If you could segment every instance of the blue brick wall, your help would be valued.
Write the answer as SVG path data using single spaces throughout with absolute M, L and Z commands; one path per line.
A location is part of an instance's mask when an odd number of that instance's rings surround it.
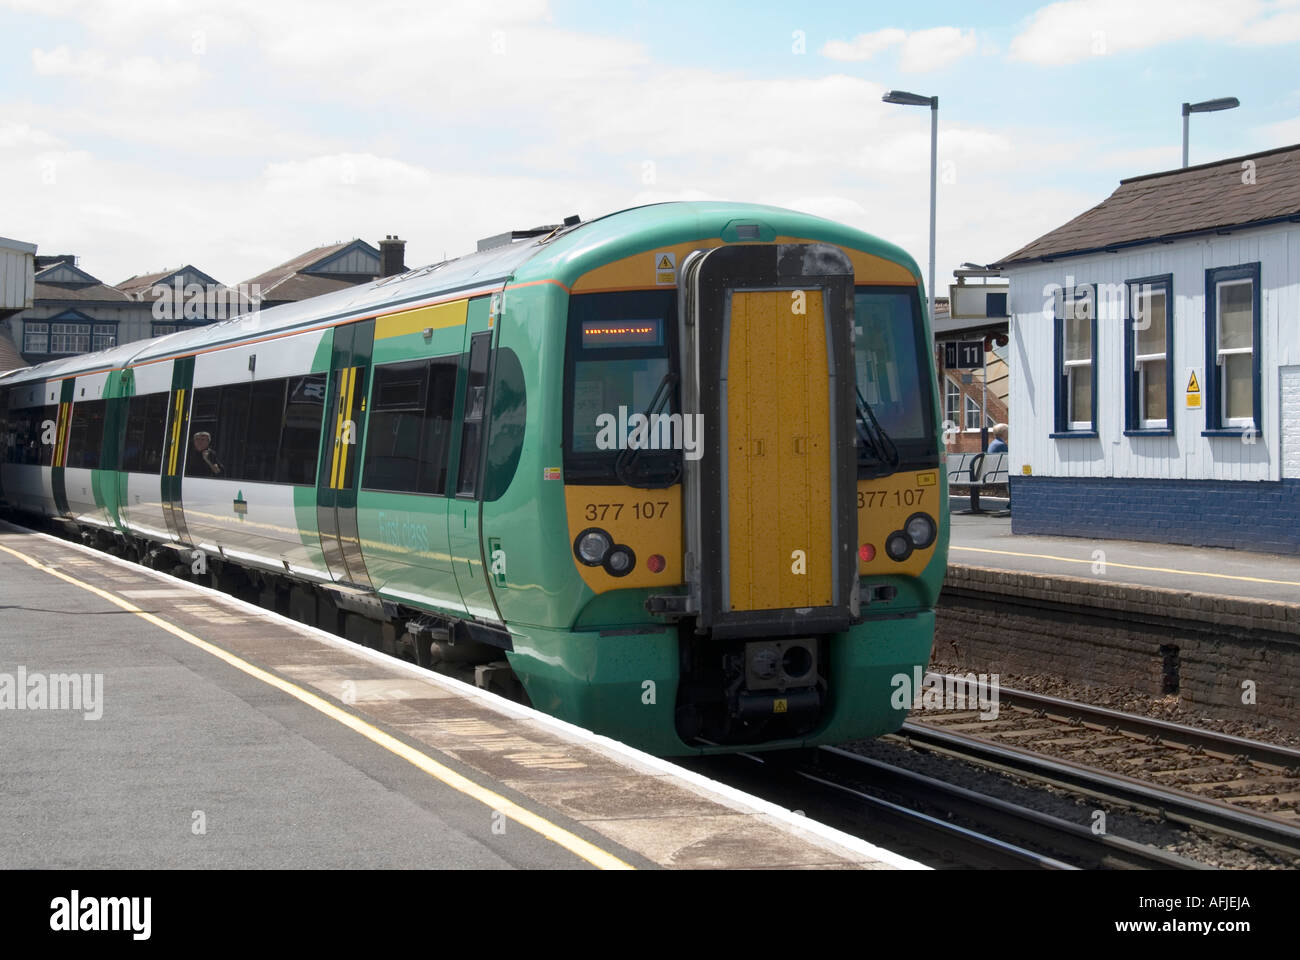
M 1283 554 L 1300 554 L 1300 479 L 1267 482 L 1109 478 L 1062 478 L 1013 475 L 1010 479 L 1013 534 L 1063 535 L 1224 547 Z

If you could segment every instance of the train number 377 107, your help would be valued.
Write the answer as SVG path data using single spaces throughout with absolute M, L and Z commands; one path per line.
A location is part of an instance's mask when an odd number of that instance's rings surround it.
M 892 506 L 916 506 L 922 503 L 926 491 L 922 489 L 906 489 L 902 490 L 870 490 L 857 492 L 857 509 Z
M 585 519 L 589 521 L 603 520 L 615 520 L 620 519 L 625 507 L 630 506 L 632 517 L 636 519 L 652 519 L 665 516 L 669 506 L 669 501 L 647 501 L 641 502 L 635 502 L 629 505 L 621 503 L 605 503 L 597 504 L 589 503 L 585 505 Z

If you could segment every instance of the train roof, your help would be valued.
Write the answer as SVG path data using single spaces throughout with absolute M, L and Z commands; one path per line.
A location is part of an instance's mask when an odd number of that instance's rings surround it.
M 559 226 L 546 235 L 531 237 L 294 303 L 285 304 L 144 341 L 135 341 L 104 351 L 54 360 L 0 375 L 0 387 L 127 366 L 182 355 L 254 337 L 282 334 L 326 322 L 398 309 L 405 303 L 416 304 L 438 297 L 499 286 L 517 275 L 540 276 L 563 274 L 571 280 L 595 252 L 618 256 L 620 247 L 680 241 L 683 224 L 694 224 L 701 237 L 714 235 L 731 220 L 761 219 L 786 236 L 837 234 L 839 241 L 891 259 L 916 272 L 914 260 L 899 248 L 848 226 L 773 206 L 717 201 L 685 201 L 653 204 L 625 209 L 588 221 Z

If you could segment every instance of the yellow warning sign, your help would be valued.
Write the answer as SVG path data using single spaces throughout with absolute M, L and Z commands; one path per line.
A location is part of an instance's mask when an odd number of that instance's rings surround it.
M 674 285 L 676 281 L 676 253 L 670 252 L 655 253 L 655 276 L 657 285 Z
M 773 702 L 773 713 L 784 713 L 788 712 L 788 700 L 785 698 L 775 698 Z
M 1186 407 L 1189 409 L 1199 409 L 1201 406 L 1201 391 L 1195 369 L 1190 370 L 1185 393 L 1186 397 Z
M 916 479 L 917 486 L 928 486 L 937 484 L 937 473 L 933 471 L 930 472 L 917 474 Z

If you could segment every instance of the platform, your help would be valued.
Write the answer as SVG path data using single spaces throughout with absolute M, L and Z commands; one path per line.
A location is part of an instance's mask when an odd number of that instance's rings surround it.
M 950 563 L 1048 575 L 1098 578 L 1110 582 L 1261 600 L 1300 602 L 1300 558 L 1228 549 L 1106 539 L 1013 535 L 1009 517 L 951 514 Z
M 61 540 L 0 523 L 0 806 L 0 868 L 907 868 L 921 865 L 563 722 L 231 598 Z M 54 676 L 82 675 L 84 691 Z

